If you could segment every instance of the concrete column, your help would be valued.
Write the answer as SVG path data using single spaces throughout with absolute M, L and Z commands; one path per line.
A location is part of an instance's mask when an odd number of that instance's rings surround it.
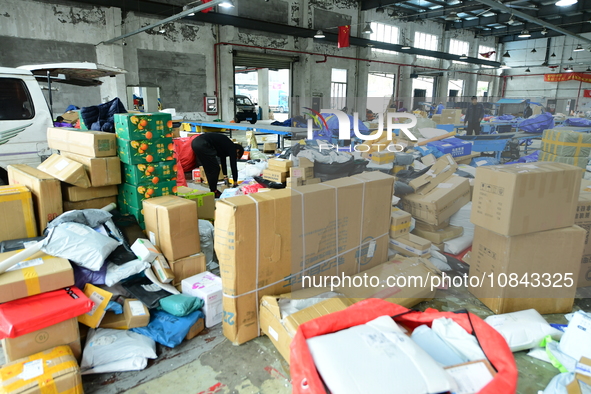
M 475 96 L 477 92 L 477 87 L 478 75 L 474 74 L 468 74 L 468 78 L 466 80 L 466 85 L 464 91 L 464 96 L 469 97 Z M 469 52 L 469 57 L 478 57 L 478 52 L 479 40 L 475 39 L 470 47 Z M 480 66 L 476 65 L 472 65 L 470 71 L 476 73 L 479 69 Z
M 262 119 L 269 119 L 268 113 L 269 111 L 269 69 L 265 68 L 266 69 L 260 69 L 257 71 L 258 75 L 258 104 L 262 109 Z
M 123 51 L 122 40 L 110 45 L 100 45 L 96 46 L 97 62 L 103 65 L 125 69 Z M 110 78 L 102 78 L 103 83 L 100 87 L 101 101 L 106 102 L 118 97 L 123 103 L 127 103 L 126 80 L 125 74 Z M 106 30 L 115 37 L 121 35 L 121 12 L 116 8 L 110 8 L 105 10 L 106 16 Z
M 143 88 L 144 94 L 144 108 L 145 112 L 158 112 L 158 88 L 152 87 Z
M 398 90 L 398 100 L 403 102 L 403 104 L 409 111 L 412 110 L 412 80 L 409 78 L 412 71 L 412 67 L 405 66 L 407 67 L 401 67 L 400 78 L 400 82 Z M 409 44 L 412 46 L 414 45 L 414 37 L 415 31 L 413 23 L 409 23 L 406 28 L 403 28 L 404 34 L 401 38 L 406 38 Z M 404 55 L 404 63 L 410 64 L 414 64 L 415 55 Z M 401 41 L 401 45 L 405 43 Z
M 234 117 L 234 71 L 232 50 L 232 46 L 222 45 L 219 49 L 218 64 L 219 62 L 219 76 L 220 80 L 219 89 L 219 101 L 221 109 L 220 116 L 223 121 L 231 121 Z M 231 42 L 234 38 L 236 28 L 230 26 L 220 26 L 220 42 Z

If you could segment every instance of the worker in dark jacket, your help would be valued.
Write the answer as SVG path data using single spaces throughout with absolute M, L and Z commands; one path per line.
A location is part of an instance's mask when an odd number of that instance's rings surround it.
M 533 112 L 532 107 L 531 109 L 530 102 L 528 101 L 526 101 L 526 106 L 524 110 L 523 117 L 524 118 L 526 119 L 532 116 Z
M 471 99 L 472 104 L 468 108 L 465 115 L 464 121 L 464 125 L 466 128 L 466 135 L 479 135 L 481 130 L 480 123 L 484 116 L 484 108 L 482 104 L 477 102 L 477 97 L 473 96 Z
M 222 134 L 214 132 L 207 132 L 193 139 L 191 145 L 197 160 L 197 165 L 203 166 L 205 174 L 210 190 L 215 193 L 216 199 L 222 194 L 217 188 L 217 184 L 219 177 L 220 166 L 218 159 L 221 161 L 222 172 L 224 176 L 224 182 L 228 182 L 226 158 L 230 157 L 230 164 L 235 188 L 239 184 L 237 183 L 238 177 L 237 160 L 243 156 L 244 152 L 242 145 L 235 143 L 226 136 Z

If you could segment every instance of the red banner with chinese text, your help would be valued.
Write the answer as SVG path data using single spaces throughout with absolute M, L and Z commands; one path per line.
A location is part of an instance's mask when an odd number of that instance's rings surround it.
M 573 80 L 589 83 L 591 83 L 591 74 L 579 73 L 573 73 L 544 74 L 544 82 L 562 82 L 566 81 Z

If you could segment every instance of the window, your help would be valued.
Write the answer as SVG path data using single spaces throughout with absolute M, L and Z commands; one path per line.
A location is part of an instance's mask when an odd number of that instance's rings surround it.
M 488 96 L 489 82 L 487 81 L 477 81 L 477 96 L 480 97 Z
M 438 50 L 438 37 L 434 35 L 420 32 L 415 32 L 414 46 L 418 48 L 427 50 L 436 51 Z M 417 55 L 417 58 L 428 59 L 436 59 L 428 56 Z
M 459 40 L 452 39 L 450 40 L 449 53 L 452 54 L 460 56 L 463 55 L 468 55 L 469 51 L 469 44 L 468 42 Z M 454 60 L 453 63 L 466 64 L 468 64 L 466 62 L 458 61 Z
M 14 78 L 0 78 L 0 120 L 15 120 L 32 119 L 34 116 L 34 109 L 30 94 L 25 84 L 22 80 Z
M 399 31 L 398 27 L 381 23 L 375 22 L 371 22 L 371 28 L 373 32 L 370 35 L 370 40 L 378 41 L 393 44 L 398 44 L 399 40 Z M 377 48 L 372 48 L 372 51 L 377 52 L 384 52 L 388 53 L 389 51 Z
M 495 48 L 481 45 L 480 47 L 479 45 L 478 55 L 478 59 L 482 59 L 494 61 L 497 59 L 496 53 L 491 55 L 488 59 L 480 54 L 492 52 L 495 51 Z M 483 68 L 493 68 L 492 66 L 482 65 Z
M 331 78 L 331 109 L 336 109 L 340 110 L 346 107 L 347 87 L 347 69 L 334 69 L 333 67 Z

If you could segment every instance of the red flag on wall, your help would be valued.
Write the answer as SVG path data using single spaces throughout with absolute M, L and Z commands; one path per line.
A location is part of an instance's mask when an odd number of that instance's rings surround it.
M 339 26 L 338 37 L 338 48 L 342 48 L 349 47 L 350 45 L 349 38 L 350 40 L 350 25 L 347 25 L 343 26 Z
M 200 12 L 207 13 L 213 10 L 213 7 L 209 7 L 209 8 L 204 9 Z M 213 0 L 201 0 L 202 4 L 208 3 L 209 2 Z
M 584 92 L 584 97 L 591 97 L 591 89 L 585 89 Z

